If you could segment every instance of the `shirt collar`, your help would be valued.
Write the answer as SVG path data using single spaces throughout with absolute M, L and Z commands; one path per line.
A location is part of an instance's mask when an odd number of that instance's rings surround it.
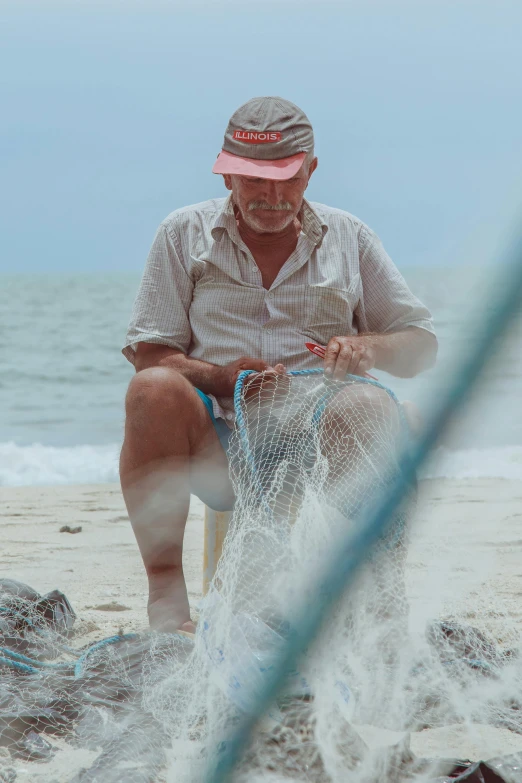
M 318 248 L 321 244 L 324 237 L 328 230 L 328 225 L 319 216 L 307 200 L 303 199 L 303 202 L 301 210 L 302 231 L 313 243 Z
M 328 230 L 328 225 L 321 219 L 317 213 L 304 198 L 300 214 L 302 231 L 316 247 L 320 246 L 325 235 Z M 237 238 L 237 225 L 235 216 L 233 202 L 230 194 L 224 204 L 222 210 L 218 214 L 211 230 L 211 234 L 214 240 L 221 241 L 225 230 L 231 238 Z

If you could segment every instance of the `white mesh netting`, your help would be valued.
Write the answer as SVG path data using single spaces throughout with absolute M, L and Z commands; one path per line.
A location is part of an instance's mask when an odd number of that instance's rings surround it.
M 259 388 L 245 387 L 236 400 L 237 422 L 229 452 L 236 501 L 231 524 L 211 589 L 201 604 L 195 641 L 155 634 L 94 649 L 81 664 L 79 680 L 68 670 L 31 680 L 30 700 L 48 710 L 51 693 L 59 694 L 63 708 L 56 709 L 57 731 L 64 731 L 67 721 L 77 720 L 76 742 L 104 748 L 91 769 L 73 780 L 78 783 L 112 783 L 116 781 L 202 783 L 210 766 L 227 753 L 227 741 L 266 684 L 266 677 L 292 629 L 296 606 L 329 598 L 317 593 L 316 578 L 339 540 L 357 524 L 398 471 L 400 454 L 407 445 L 407 421 L 395 397 L 380 385 L 349 378 L 344 382 L 325 382 L 323 374 L 305 373 L 267 379 Z M 408 780 L 432 781 L 449 770 L 427 760 L 415 758 L 409 750 L 408 733 L 422 728 L 462 724 L 489 724 L 522 734 L 522 671 L 506 628 L 502 646 L 478 630 L 449 617 L 417 616 L 414 629 L 409 625 L 404 573 L 408 544 L 408 520 L 414 508 L 416 488 L 411 486 L 402 506 L 351 588 L 330 610 L 318 638 L 287 677 L 284 690 L 258 729 L 233 777 L 238 783 L 293 780 L 317 783 L 379 783 Z M 4 696 L 19 704 L 17 673 L 3 680 Z
M 208 762 L 226 751 L 228 735 L 264 687 L 265 674 L 292 628 L 293 608 L 301 602 L 318 600 L 313 588 L 319 565 L 341 535 L 352 527 L 398 470 L 398 459 L 407 437 L 404 415 L 392 394 L 375 384 L 350 381 L 325 384 L 322 375 L 298 374 L 279 378 L 237 399 L 238 422 L 230 449 L 232 477 L 237 498 L 232 521 L 212 588 L 202 605 L 194 654 L 184 669 L 160 677 L 150 692 L 150 707 L 176 737 L 171 780 L 202 781 Z M 284 693 L 259 729 L 235 776 L 237 780 L 369 781 L 430 779 L 444 770 L 412 757 L 406 736 L 384 734 L 469 721 L 522 727 L 517 711 L 521 689 L 520 670 L 506 651 L 500 651 L 480 632 L 457 623 L 431 622 L 425 634 L 410 635 L 403 575 L 407 544 L 407 519 L 414 505 L 415 488 L 411 488 L 387 535 L 372 554 L 354 586 L 332 609 L 319 637 L 299 663 L 298 671 L 289 672 Z M 377 729 L 376 740 L 369 727 Z

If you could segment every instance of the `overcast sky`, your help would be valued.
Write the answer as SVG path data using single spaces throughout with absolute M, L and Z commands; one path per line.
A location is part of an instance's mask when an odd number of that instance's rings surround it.
M 521 204 L 522 98 L 522 4 L 520 0 L 487 2 L 413 0 L 341 2 L 278 0 L 157 2 L 153 0 L 112 2 L 0 2 L 2 18 L 0 30 L 0 152 L 1 158 L 0 271 L 36 271 L 141 270 L 158 223 L 174 208 L 226 194 L 221 179 L 210 173 L 229 117 L 239 104 L 256 95 L 282 95 L 303 107 L 314 125 L 319 166 L 308 189 L 308 198 L 353 212 L 378 232 L 397 265 L 475 263 L 491 252 L 501 228 Z

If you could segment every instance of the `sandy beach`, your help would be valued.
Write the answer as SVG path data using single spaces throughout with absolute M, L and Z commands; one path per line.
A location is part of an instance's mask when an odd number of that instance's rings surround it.
M 0 488 L 2 541 L 0 577 L 24 581 L 43 594 L 57 587 L 67 595 L 78 617 L 72 644 L 78 647 L 119 632 L 137 631 L 146 627 L 146 579 L 118 484 L 47 487 Z M 443 479 L 422 481 L 408 559 L 407 583 L 411 606 L 411 626 L 421 625 L 428 609 L 431 616 L 452 616 L 485 630 L 502 647 L 516 647 L 522 636 L 522 481 L 495 479 Z M 418 755 L 486 758 L 522 750 L 522 736 L 502 728 L 457 726 L 424 730 L 411 736 L 411 749 Z M 94 754 L 70 749 L 60 752 L 50 764 L 13 763 L 0 748 L 0 770 L 3 765 L 17 769 L 17 782 L 69 780 Z M 191 604 L 196 610 L 201 593 L 203 546 L 203 504 L 193 497 L 185 538 L 184 565 Z M 76 534 L 59 531 L 63 525 L 83 528 Z

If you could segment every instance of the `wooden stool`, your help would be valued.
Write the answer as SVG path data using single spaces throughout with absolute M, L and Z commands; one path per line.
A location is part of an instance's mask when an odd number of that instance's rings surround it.
M 205 505 L 204 526 L 204 545 L 203 568 L 203 596 L 208 592 L 209 585 L 214 576 L 218 562 L 222 552 L 223 544 L 230 522 L 232 511 L 218 512 Z

